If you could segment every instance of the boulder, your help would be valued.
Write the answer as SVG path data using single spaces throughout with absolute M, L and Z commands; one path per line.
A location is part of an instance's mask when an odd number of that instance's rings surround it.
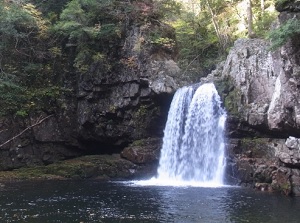
M 292 189 L 292 191 L 293 195 L 298 196 L 300 196 L 300 170 L 298 169 L 292 169 L 292 173 L 290 178 Z
M 300 167 L 300 139 L 293 137 L 289 137 L 284 144 L 279 147 L 277 147 L 277 149 L 275 153 L 275 156 L 279 158 L 281 161 L 282 162 L 287 165 L 294 168 L 296 167 Z
M 226 80 L 230 80 L 235 87 L 230 91 L 233 92 L 236 88 L 232 101 L 237 104 L 237 111 L 246 122 L 253 126 L 257 126 L 266 125 L 268 106 L 271 100 L 272 95 L 274 91 L 276 77 L 277 75 L 274 69 L 272 56 L 268 49 L 268 45 L 265 41 L 257 39 L 241 39 L 236 41 L 226 60 L 222 73 L 222 78 Z
M 159 159 L 161 144 L 161 139 L 157 138 L 159 139 L 144 139 L 133 142 L 130 146 L 126 147 L 121 153 L 121 157 L 122 157 L 136 164 L 150 164 L 157 163 Z
M 281 167 L 277 169 L 273 177 L 271 187 L 272 185 L 273 190 L 282 192 L 286 195 L 291 195 L 292 193 L 292 185 L 290 179 L 291 170 L 289 168 Z

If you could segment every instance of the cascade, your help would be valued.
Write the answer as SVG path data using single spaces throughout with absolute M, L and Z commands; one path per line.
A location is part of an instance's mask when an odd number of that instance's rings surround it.
M 188 185 L 211 186 L 221 186 L 223 183 L 223 172 L 225 164 L 224 159 L 224 129 L 226 118 L 225 110 L 221 106 L 220 98 L 213 83 L 207 83 L 200 86 L 196 89 L 192 86 L 182 88 L 176 91 L 171 104 L 166 125 L 164 132 L 163 144 L 159 164 L 157 177 L 150 180 L 156 184 L 171 185 Z

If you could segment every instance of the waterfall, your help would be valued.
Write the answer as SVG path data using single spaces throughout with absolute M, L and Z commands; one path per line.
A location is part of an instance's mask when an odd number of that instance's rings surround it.
M 147 185 L 151 184 L 160 185 L 171 185 L 176 186 L 181 185 L 204 186 L 219 186 L 223 185 L 223 172 L 225 164 L 224 159 L 224 130 L 226 118 L 225 110 L 221 106 L 220 98 L 213 83 L 207 83 L 199 86 L 196 90 L 194 86 L 184 87 L 178 90 L 174 96 L 171 104 L 165 129 L 158 170 L 157 177 L 139 184 Z

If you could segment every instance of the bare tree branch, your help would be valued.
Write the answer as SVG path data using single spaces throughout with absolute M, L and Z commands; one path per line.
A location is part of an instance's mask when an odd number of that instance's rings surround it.
M 37 121 L 33 124 L 29 126 L 22 131 L 18 134 L 5 142 L 4 143 L 0 145 L 0 148 L 12 141 L 20 136 L 30 129 L 40 124 L 46 120 L 47 119 L 53 116 L 53 115 L 53 114 L 46 117 L 41 119 L 41 117 L 39 117 Z
M 9 129 L 2 129 L 4 130 L 0 130 L 0 134 L 1 133 L 8 130 Z
M 186 67 L 186 68 L 183 73 L 182 76 L 184 76 L 187 71 L 189 67 L 201 54 L 198 54 Z

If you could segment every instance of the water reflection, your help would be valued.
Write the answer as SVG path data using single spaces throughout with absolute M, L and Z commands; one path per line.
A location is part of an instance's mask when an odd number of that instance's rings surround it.
M 264 223 L 285 222 L 294 223 L 299 222 L 300 216 L 300 212 L 298 211 L 300 206 L 300 202 L 299 198 L 295 198 L 287 197 L 280 195 L 271 194 L 249 190 L 243 189 L 238 190 L 232 190 L 228 192 L 228 196 L 223 200 L 227 205 L 227 210 L 230 215 L 230 222 L 243 222 Z
M 220 222 L 227 222 L 227 211 L 224 205 L 223 198 L 227 193 L 227 188 L 195 188 L 191 187 L 183 188 L 166 188 L 161 191 L 160 197 L 163 204 L 161 207 L 167 216 L 173 216 L 173 218 L 165 219 L 164 218 L 165 222 L 183 222 L 188 223 L 203 222 L 207 223 Z
M 242 222 L 257 223 L 279 223 L 283 222 L 296 223 L 300 217 L 300 198 L 292 198 L 270 194 L 239 188 L 213 188 L 136 186 L 131 184 L 90 181 L 73 182 L 62 181 L 64 182 L 54 182 L 16 183 L 6 186 L 0 194 L 0 222 L 28 222 L 33 223 L 50 222 L 61 222 L 65 223 L 74 222 L 113 222 L 131 223 L 135 222 L 154 223 L 164 222 L 185 223 L 217 223 L 221 222 L 238 223 Z

